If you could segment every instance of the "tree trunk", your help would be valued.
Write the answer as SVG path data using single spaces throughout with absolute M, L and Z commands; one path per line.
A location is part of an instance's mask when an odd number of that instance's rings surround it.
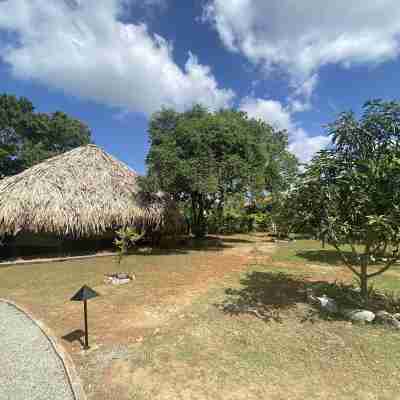
M 201 194 L 197 195 L 192 195 L 192 209 L 193 219 L 192 224 L 193 224 L 191 228 L 192 232 L 196 238 L 203 238 L 206 233 L 206 221 L 204 215 L 204 208 L 203 199 Z
M 217 212 L 218 227 L 217 230 L 218 233 L 221 233 L 221 229 L 223 224 L 223 217 L 224 205 L 225 197 L 223 192 L 221 190 L 220 195 L 220 201 L 218 205 Z
M 368 282 L 367 269 L 367 265 L 365 260 L 363 260 L 362 263 L 361 267 L 360 282 L 361 294 L 366 306 L 368 303 Z

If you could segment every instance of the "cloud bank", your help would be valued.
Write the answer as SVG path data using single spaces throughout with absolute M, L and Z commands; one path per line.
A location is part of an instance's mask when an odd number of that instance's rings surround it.
M 263 120 L 280 130 L 287 130 L 289 135 L 289 150 L 295 154 L 302 162 L 308 162 L 315 153 L 322 148 L 327 146 L 330 142 L 329 137 L 321 135 L 317 136 L 311 136 L 302 128 L 297 126 L 294 122 L 291 115 L 290 110 L 282 106 L 280 102 L 273 100 L 248 97 L 242 100 L 240 107 L 241 110 L 246 112 L 250 117 Z
M 397 0 L 363 0 L 338 0 L 332 1 L 310 0 L 304 1 L 282 0 L 212 0 L 206 5 L 204 17 L 213 24 L 226 48 L 233 52 L 240 52 L 253 63 L 263 65 L 266 70 L 277 68 L 284 70 L 296 81 L 304 81 L 326 64 L 340 64 L 347 67 L 353 64 L 379 63 L 396 58 L 399 54 L 400 8 Z
M 182 110 L 197 102 L 201 102 L 213 109 L 229 106 L 235 94 L 231 89 L 220 88 L 209 67 L 201 64 L 194 54 L 189 54 L 186 63 L 182 69 L 174 62 L 172 45 L 160 36 L 149 32 L 145 24 L 130 24 L 120 22 L 119 17 L 125 5 L 126 0 L 8 0 L 0 2 L 0 29 L 13 33 L 17 40 L 0 44 L 0 57 L 11 66 L 12 73 L 16 78 L 33 79 L 46 85 L 60 89 L 70 94 L 108 105 L 143 113 L 147 115 L 165 105 Z M 150 5 L 161 4 L 161 0 L 146 0 Z

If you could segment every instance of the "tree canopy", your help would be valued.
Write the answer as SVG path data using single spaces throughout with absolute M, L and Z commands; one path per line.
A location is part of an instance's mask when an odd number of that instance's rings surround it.
M 24 97 L 18 98 L 12 95 L 2 94 L 0 98 L 0 177 L 16 174 L 29 167 L 50 157 L 91 142 L 91 133 L 87 126 L 78 120 L 70 117 L 64 113 L 59 111 L 49 114 L 35 112 L 33 104 Z
M 287 132 L 277 131 L 264 122 L 248 118 L 244 112 L 229 110 L 223 110 L 213 113 L 198 105 L 181 114 L 169 109 L 164 109 L 152 116 L 149 129 L 151 147 L 147 158 L 148 174 L 144 184 L 153 190 L 161 190 L 171 194 L 175 200 L 187 202 L 190 210 L 192 231 L 199 237 L 205 234 L 207 226 L 207 216 L 211 210 L 221 213 L 228 197 L 236 193 L 241 193 L 249 197 L 282 185 L 284 181 L 282 170 L 285 169 L 289 175 L 297 168 L 297 161 L 287 150 Z
M 305 171 L 299 183 L 288 195 L 289 206 L 295 209 L 297 222 L 334 246 L 341 256 L 343 261 L 360 280 L 362 292 L 366 300 L 368 295 L 368 280 L 388 270 L 399 259 L 400 230 L 400 103 L 376 100 L 365 103 L 363 115 L 358 119 L 352 112 L 342 113 L 336 121 L 328 125 L 328 133 L 332 138 L 332 147 L 317 154 Z M 381 265 L 370 273 L 368 267 L 377 262 Z

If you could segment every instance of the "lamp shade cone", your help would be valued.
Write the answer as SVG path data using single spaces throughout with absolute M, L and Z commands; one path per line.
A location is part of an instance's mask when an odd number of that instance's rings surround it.
M 99 296 L 99 294 L 91 288 L 86 285 L 85 285 L 80 289 L 78 290 L 70 300 L 73 301 L 82 301 L 90 299 Z

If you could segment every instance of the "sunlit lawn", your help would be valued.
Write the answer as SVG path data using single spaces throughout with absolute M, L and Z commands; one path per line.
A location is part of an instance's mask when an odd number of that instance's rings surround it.
M 313 240 L 303 240 L 292 241 L 287 244 L 280 244 L 279 251 L 272 255 L 272 259 L 274 263 L 286 263 L 290 265 L 294 264 L 307 274 L 314 270 L 312 266 L 326 267 L 326 273 L 335 275 L 335 267 L 341 275 L 348 274 L 348 279 L 354 279 L 354 275 L 345 267 L 338 253 L 333 246 L 327 245 L 323 248 L 320 242 Z M 400 264 L 395 264 L 386 273 L 371 280 L 371 284 L 375 287 L 393 291 L 400 291 Z M 380 265 L 370 265 L 369 272 L 376 271 Z M 344 250 L 350 251 L 350 248 L 343 247 Z M 297 273 L 300 270 L 296 269 Z

